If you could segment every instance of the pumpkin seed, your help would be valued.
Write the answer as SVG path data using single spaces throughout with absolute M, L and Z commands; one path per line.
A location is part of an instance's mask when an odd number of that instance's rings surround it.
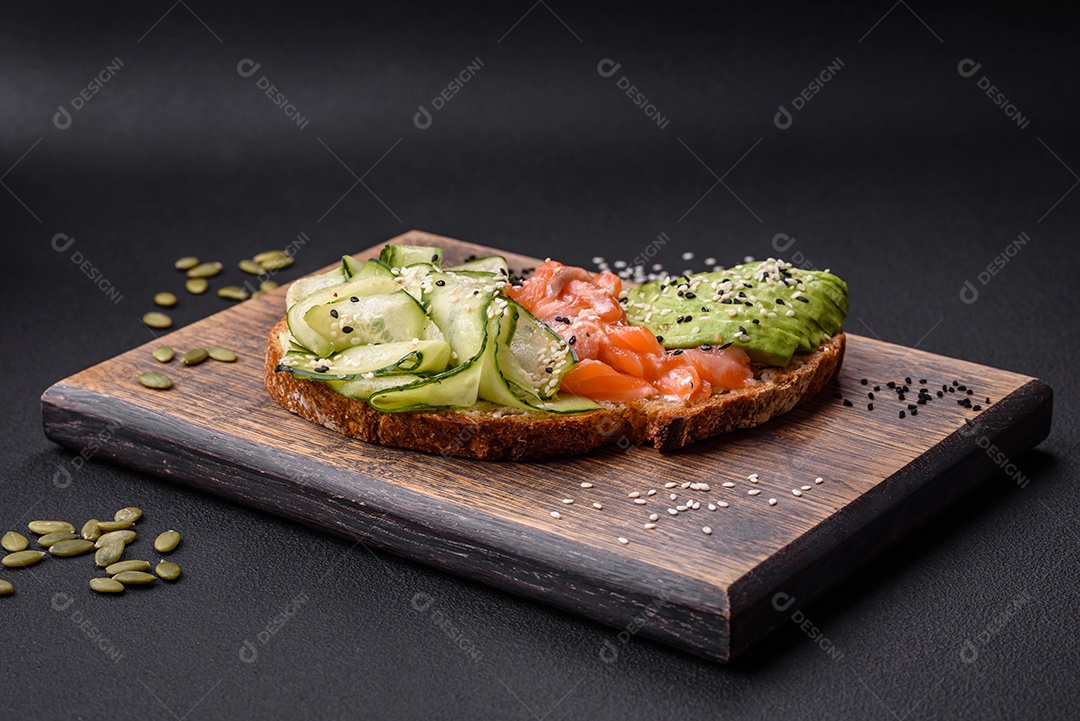
M 226 286 L 221 288 L 217 292 L 218 296 L 222 298 L 241 301 L 246 300 L 250 297 L 248 291 L 238 286 Z
M 260 297 L 266 294 L 266 291 L 264 291 L 260 289 L 254 291 L 251 295 L 252 299 Z
M 125 590 L 125 586 L 120 582 L 110 578 L 99 577 L 91 579 L 89 583 L 91 589 L 100 593 L 120 593 Z
M 139 383 L 148 388 L 164 390 L 171 388 L 172 382 L 170 378 L 163 374 L 155 372 L 147 372 L 141 373 L 137 376 Z
M 175 354 L 174 350 L 170 346 L 164 345 L 159 345 L 152 350 L 152 354 L 155 359 L 162 363 L 168 363 L 174 358 Z
M 75 533 L 66 531 L 47 533 L 39 537 L 38 543 L 41 547 L 48 548 L 58 542 L 66 540 L 72 540 L 78 538 L 78 537 Z
M 175 549 L 181 540 L 180 534 L 174 530 L 170 530 L 159 535 L 154 542 L 154 546 L 157 551 L 161 553 L 168 553 Z
M 125 585 L 143 585 L 156 581 L 157 577 L 148 573 L 137 571 L 123 571 L 111 579 Z
M 221 347 L 215 347 L 208 350 L 209 357 L 215 360 L 223 362 L 235 362 L 237 359 L 237 354 L 233 351 L 229 349 Z
M 215 276 L 222 270 L 223 266 L 221 262 L 206 262 L 195 266 L 188 270 L 187 274 L 189 278 L 206 278 Z
M 191 278 L 186 281 L 185 286 L 186 289 L 189 293 L 198 295 L 203 293 L 208 289 L 209 285 L 208 281 L 204 278 Z
M 162 561 L 156 566 L 155 571 L 160 578 L 170 581 L 175 580 L 181 575 L 181 567 L 176 563 L 168 561 Z
M 94 542 L 82 539 L 75 539 L 71 540 L 61 540 L 51 545 L 49 549 L 50 553 L 54 556 L 61 557 L 69 557 L 84 554 L 94 549 Z
M 12 595 L 14 589 L 13 585 L 8 581 L 0 579 L 0 596 Z
M 95 541 L 95 547 L 99 549 L 112 542 L 119 542 L 123 544 L 127 544 L 133 542 L 137 536 L 136 532 L 131 530 L 119 530 L 106 533 Z
M 278 288 L 280 286 L 277 282 L 270 280 L 265 280 L 260 285 L 260 290 L 264 292 L 269 292 Z
M 267 270 L 278 270 L 286 268 L 292 265 L 294 261 L 293 257 L 282 254 L 280 256 L 268 259 L 260 263 L 261 266 Z
M 103 533 L 98 527 L 99 519 L 90 519 L 84 525 L 80 534 L 83 539 L 93 541 L 97 541 Z
M 40 535 L 57 532 L 65 531 L 75 533 L 75 528 L 69 523 L 61 521 L 43 521 L 33 521 L 28 524 L 29 531 Z
M 134 525 L 135 521 L 130 518 L 123 519 L 110 521 L 102 521 L 98 523 L 99 529 L 104 533 L 129 529 Z
M 139 520 L 142 515 L 141 509 L 132 506 L 118 510 L 114 515 L 114 519 L 116 522 L 125 521 L 130 521 L 133 523 Z
M 142 322 L 147 326 L 151 328 L 164 329 L 171 327 L 173 323 L 171 317 L 164 313 L 154 311 L 146 313 L 142 318 Z
M 254 275 L 261 275 L 264 271 L 264 267 L 254 260 L 248 260 L 246 259 L 239 262 L 239 268 L 245 272 Z
M 14 531 L 8 531 L 0 540 L 0 544 L 6 551 L 14 553 L 25 550 L 28 546 L 28 541 L 26 537 Z
M 205 361 L 209 354 L 207 350 L 202 348 L 196 348 L 188 351 L 182 355 L 180 359 L 182 364 L 186 366 L 191 366 L 196 365 Z
M 156 293 L 153 300 L 158 305 L 162 307 L 171 307 L 176 305 L 177 299 L 173 293 L 165 292 Z
M 174 265 L 178 270 L 188 270 L 198 265 L 200 260 L 194 256 L 186 256 L 177 260 Z
M 150 562 L 143 560 L 130 560 L 123 561 L 109 565 L 105 570 L 111 576 L 127 571 L 145 571 L 150 568 Z
M 45 551 L 31 550 L 25 550 L 23 551 L 9 554 L 0 561 L 4 566 L 12 568 L 19 568 L 31 566 L 39 562 L 45 555 Z
M 124 543 L 119 541 L 113 541 L 99 548 L 95 554 L 95 562 L 98 567 L 107 567 L 119 561 L 123 554 L 126 547 Z
M 265 262 L 273 260 L 277 258 L 285 256 L 285 251 L 281 250 L 271 250 L 258 253 L 253 258 L 254 262 L 264 266 Z

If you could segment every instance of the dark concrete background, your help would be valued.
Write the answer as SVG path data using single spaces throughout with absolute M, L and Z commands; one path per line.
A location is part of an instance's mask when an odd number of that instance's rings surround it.
M 1078 182 L 1076 13 L 993 4 L 861 3 L 581 8 L 569 3 L 427 6 L 330 3 L 232 9 L 202 2 L 4 5 L 0 31 L 0 209 L 8 274 L 0 290 L 9 352 L 0 356 L 0 533 L 36 517 L 80 519 L 133 503 L 146 510 L 146 532 L 181 526 L 187 540 L 176 555 L 188 573 L 179 585 L 113 599 L 90 595 L 84 565 L 46 563 L 31 571 L 0 571 L 18 590 L 0 601 L 0 718 L 577 718 L 680 717 L 1053 718 L 1077 713 L 1077 591 L 1077 385 L 1068 373 L 1080 351 L 1068 291 L 1077 263 Z M 183 253 L 234 262 L 308 233 L 289 279 L 412 227 L 582 265 L 595 256 L 632 259 L 662 233 L 671 238 L 658 259 L 681 271 L 684 250 L 727 262 L 784 251 L 842 274 L 852 289 L 851 331 L 1044 378 L 1057 392 L 1054 431 L 1039 450 L 1013 461 L 1029 482 L 1023 489 L 1003 475 L 806 611 L 841 655 L 832 659 L 795 627 L 779 633 L 734 667 L 721 667 L 642 640 L 627 643 L 615 664 L 601 663 L 599 651 L 615 630 L 94 460 L 60 489 L 52 478 L 75 458 L 41 436 L 38 396 L 52 382 L 149 339 L 139 320 L 155 291 L 180 287 L 170 263 Z M 471 63 L 482 67 L 422 130 L 413 117 Z M 773 117 L 838 58 L 841 70 L 780 130 Z M 422 592 L 479 653 L 468 655 L 409 600 Z M 184 324 L 224 307 L 224 300 L 182 295 L 174 318 Z M 667 120 L 661 129 L 617 87 L 626 76 Z M 279 89 L 307 122 L 299 128 L 257 86 L 262 76 Z M 985 76 L 1028 121 L 1020 127 L 978 87 Z M 111 64 L 120 68 L 80 110 L 71 101 Z M 70 260 L 76 250 L 114 287 L 113 300 Z M 983 284 L 978 275 L 1011 248 L 1016 252 Z M 259 649 L 254 664 L 239 660 L 245 639 Z M 76 239 L 62 254 L 50 245 L 59 232 Z M 605 58 L 622 64 L 611 78 L 597 72 Z M 974 304 L 960 299 L 965 280 L 979 291 Z M 236 68 L 246 58 L 261 65 L 246 79 Z M 957 69 L 966 58 L 982 65 L 970 78 Z M 68 128 L 53 123 L 62 104 L 72 117 Z M 967 641 L 976 649 L 973 663 L 960 657 Z

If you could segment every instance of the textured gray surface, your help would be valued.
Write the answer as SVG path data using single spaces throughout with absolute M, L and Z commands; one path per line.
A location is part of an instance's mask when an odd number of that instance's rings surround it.
M 145 533 L 177 526 L 187 538 L 175 555 L 187 573 L 179 584 L 106 599 L 89 595 L 90 562 L 50 559 L 32 571 L 0 571 L 18 590 L 0 601 L 0 676 L 13 691 L 0 695 L 0 718 L 103 716 L 122 687 L 130 718 L 352 717 L 657 718 L 704 714 L 751 718 L 1055 718 L 1075 714 L 1079 702 L 1074 620 L 1078 584 L 1077 387 L 1069 372 L 1080 346 L 1062 288 L 1075 274 L 1080 196 L 1070 192 L 1080 160 L 1076 131 L 1074 16 L 979 5 L 947 12 L 910 4 L 888 4 L 810 10 L 771 5 L 752 10 L 582 10 L 558 4 L 510 6 L 348 11 L 344 6 L 242 13 L 190 3 L 152 6 L 6 8 L 0 32 L 0 162 L 7 189 L 0 198 L 8 273 L 0 292 L 11 353 L 1 359 L 0 532 L 39 516 L 81 520 L 134 502 L 146 511 Z M 576 263 L 638 255 L 662 232 L 671 237 L 658 259 L 681 271 L 685 249 L 726 262 L 774 253 L 777 233 L 796 239 L 787 251 L 839 272 L 852 286 L 851 330 L 1044 378 L 1057 391 L 1055 429 L 1040 449 L 1014 461 L 1029 482 L 1022 489 L 1005 475 L 804 612 L 837 649 L 832 658 L 793 625 L 732 668 L 708 664 L 527 601 L 92 460 L 58 488 L 53 479 L 76 458 L 42 438 L 37 398 L 50 383 L 147 339 L 138 321 L 156 291 L 179 287 L 170 262 L 188 252 L 229 263 L 307 232 L 310 239 L 287 278 L 413 227 Z M 838 56 L 844 67 L 781 131 L 772 116 Z M 422 131 L 412 117 L 476 57 L 484 66 Z M 52 117 L 116 57 L 121 69 L 61 130 Z M 299 129 L 256 86 L 264 74 L 311 122 Z M 1031 121 L 1020 129 L 976 85 L 985 74 Z M 671 122 L 658 129 L 616 85 L 625 75 Z M 224 300 L 182 296 L 174 315 L 182 324 L 221 308 Z M 78 250 L 124 297 L 114 304 L 70 259 Z M 1031 239 L 983 286 L 977 276 L 1022 233 Z M 604 57 L 623 63 L 610 79 L 596 72 Z M 971 79 L 956 70 L 965 57 L 983 63 Z M 57 232 L 76 239 L 62 254 L 49 247 Z M 247 57 L 262 64 L 249 79 L 235 69 Z M 981 292 L 976 303 L 960 301 L 965 279 Z M 290 602 L 288 622 L 259 637 Z M 607 641 L 619 647 L 615 663 L 600 660 Z M 253 664 L 240 659 L 245 639 L 258 651 Z

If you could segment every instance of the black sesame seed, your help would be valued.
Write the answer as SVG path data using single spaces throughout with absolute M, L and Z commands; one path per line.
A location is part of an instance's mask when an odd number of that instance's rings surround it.
M 746 329 L 744 327 L 740 325 L 739 328 L 741 334 L 746 335 L 747 333 Z
M 853 403 L 849 400 L 844 398 L 843 405 L 847 407 L 852 407 Z
M 344 326 L 340 329 L 343 333 L 348 334 L 352 333 L 354 329 L 350 326 Z
M 806 303 L 810 303 L 809 299 L 803 296 L 796 296 L 796 299 L 800 301 Z
M 898 396 L 898 400 L 903 401 L 906 399 L 906 395 L 903 393 L 899 393 Z
M 918 412 L 918 410 L 919 409 L 915 408 L 911 410 L 911 414 L 912 416 L 916 416 Z
M 553 367 L 549 366 L 545 368 L 545 372 L 549 374 L 552 374 L 553 372 Z
M 711 351 L 712 349 L 711 345 L 707 344 L 702 344 L 700 347 L 701 350 L 706 351 Z
M 440 286 L 440 287 L 445 285 L 445 281 L 441 280 L 436 280 L 435 283 L 436 286 Z
M 872 411 L 874 408 L 874 404 L 872 403 L 868 403 L 867 406 L 867 410 Z
M 966 392 L 967 395 L 973 395 L 973 390 L 969 389 Z
M 570 345 L 574 345 L 576 342 L 576 335 L 572 335 L 568 341 L 569 346 Z
M 657 342 L 662 343 L 664 339 L 664 337 L 660 335 L 657 335 L 656 338 Z
M 864 378 L 863 377 L 860 381 L 861 384 L 865 386 L 866 385 L 868 385 L 868 379 Z
M 879 389 L 881 389 L 879 385 L 875 385 L 872 389 L 876 392 L 881 390 Z
M 688 299 L 692 299 L 696 298 L 696 294 L 692 292 L 687 292 L 684 297 Z
M 913 382 L 911 378 L 912 377 L 905 377 L 905 383 L 910 384 Z
M 438 254 L 433 254 L 431 257 L 431 262 L 433 263 L 437 261 L 439 257 Z
M 869 399 L 873 400 L 875 397 L 873 392 L 868 392 L 868 394 L 867 394 Z
M 729 347 L 733 344 L 733 342 L 729 342 L 719 346 L 719 350 L 723 350 Z
M 982 406 L 977 404 L 973 406 L 972 409 L 976 411 L 980 411 L 982 410 Z
M 728 298 L 725 298 L 720 301 L 723 304 L 731 304 L 733 303 L 732 299 Z
M 701 312 L 704 313 L 708 313 L 709 311 L 709 310 L 706 306 L 702 306 L 701 308 Z
M 776 304 L 783 305 L 785 305 L 784 301 L 780 298 L 776 298 L 775 300 Z
M 760 320 L 758 319 L 753 319 L 752 322 L 754 324 L 760 324 Z
M 886 385 L 888 388 L 892 389 L 896 388 L 896 386 L 895 382 L 889 381 Z
M 924 385 L 928 383 L 927 379 L 920 379 L 919 383 Z
M 945 394 L 941 391 L 937 391 L 936 395 L 938 396 L 936 397 L 942 398 L 944 395 Z
M 917 405 L 915 404 L 908 404 L 907 408 L 912 411 L 916 411 L 917 409 Z
M 332 309 L 328 312 L 332 318 L 338 318 L 339 315 L 337 310 L 336 309 Z
M 841 393 L 835 393 L 834 396 L 837 399 L 842 399 L 843 397 Z
M 359 298 L 355 296 L 351 296 L 353 297 L 350 297 L 350 301 L 355 303 L 358 302 L 359 302 Z
M 901 410 L 899 413 L 899 418 L 901 419 L 905 418 L 906 414 L 905 411 Z
M 320 365 L 313 369 L 317 372 L 322 373 L 326 373 L 329 369 L 328 367 L 324 365 Z
M 682 354 L 683 352 L 683 350 L 682 349 L 678 349 L 674 351 L 673 350 L 672 355 L 677 356 Z

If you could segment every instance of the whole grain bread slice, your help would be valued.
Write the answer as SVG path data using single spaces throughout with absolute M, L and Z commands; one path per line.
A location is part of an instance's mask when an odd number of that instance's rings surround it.
M 389 413 L 376 411 L 365 402 L 347 398 L 321 382 L 298 379 L 276 369 L 284 353 L 277 336 L 288 331 L 284 318 L 270 331 L 264 373 L 265 384 L 272 397 L 287 410 L 324 427 L 358 440 L 448 456 L 459 456 L 484 460 L 515 461 L 582 454 L 613 442 L 622 446 L 652 444 L 659 452 L 668 452 L 694 442 L 737 429 L 753 427 L 791 410 L 797 403 L 818 393 L 839 370 L 844 355 L 845 337 L 841 332 L 812 353 L 799 354 L 784 368 L 755 368 L 755 376 L 762 382 L 752 387 L 718 393 L 692 405 L 652 399 L 625 404 L 604 404 L 600 410 L 578 414 L 562 415 L 518 412 L 493 406 L 480 406 L 468 410 Z

